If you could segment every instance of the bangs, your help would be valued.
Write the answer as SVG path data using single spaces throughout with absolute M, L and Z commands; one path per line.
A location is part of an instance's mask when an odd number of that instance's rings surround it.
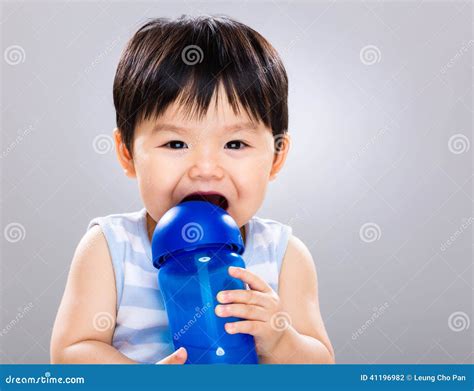
M 261 122 L 271 129 L 274 135 L 286 132 L 288 127 L 287 93 L 288 89 L 287 75 L 278 53 L 260 34 L 249 27 L 224 16 L 209 16 L 193 18 L 184 16 L 174 21 L 162 18 L 154 19 L 139 29 L 129 42 L 120 61 L 114 83 L 114 102 L 117 114 L 117 125 L 123 134 L 125 144 L 131 148 L 134 128 L 142 120 L 160 116 L 172 103 L 177 102 L 186 117 L 200 119 L 205 116 L 214 95 L 217 105 L 219 91 L 223 91 L 235 114 L 240 114 L 242 109 L 255 122 Z

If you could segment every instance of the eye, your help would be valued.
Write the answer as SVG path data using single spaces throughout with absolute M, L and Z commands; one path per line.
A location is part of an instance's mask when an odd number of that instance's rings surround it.
M 229 149 L 243 149 L 243 148 L 248 146 L 249 145 L 240 140 L 232 140 L 226 144 L 226 148 Z
M 171 149 L 182 149 L 187 148 L 187 146 L 184 142 L 177 140 L 173 140 L 163 145 L 163 147 L 167 147 Z

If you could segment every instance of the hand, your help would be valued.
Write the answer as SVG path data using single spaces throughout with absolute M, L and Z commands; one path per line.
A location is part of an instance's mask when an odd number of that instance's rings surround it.
M 180 348 L 168 356 L 156 363 L 157 364 L 184 364 L 187 359 L 187 352 L 185 348 L 184 347 L 180 347 Z
M 229 274 L 233 277 L 237 278 L 248 284 L 250 289 L 242 290 L 231 290 L 218 292 L 217 299 L 220 303 L 228 303 L 225 305 L 217 305 L 215 309 L 216 316 L 225 317 L 239 317 L 247 320 L 231 322 L 225 324 L 225 329 L 229 334 L 242 333 L 253 335 L 255 339 L 257 352 L 261 356 L 270 356 L 275 348 L 291 326 L 291 321 L 288 313 L 282 311 L 282 306 L 278 294 L 263 280 L 258 276 L 246 269 L 237 267 L 229 267 Z

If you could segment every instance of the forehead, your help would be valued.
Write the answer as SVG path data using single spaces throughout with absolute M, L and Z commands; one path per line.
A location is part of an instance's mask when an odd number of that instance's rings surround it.
M 268 133 L 271 135 L 272 131 L 262 121 L 251 117 L 240 103 L 235 111 L 229 101 L 224 89 L 221 85 L 213 94 L 208 106 L 207 111 L 199 115 L 195 105 L 185 102 L 186 97 L 185 91 L 158 116 L 153 116 L 147 120 L 141 122 L 138 128 L 138 133 L 153 135 L 160 133 L 160 131 L 172 131 L 184 134 L 194 133 L 199 134 L 207 133 L 209 131 L 220 133 L 234 132 L 239 130 L 250 131 L 255 134 L 263 134 Z
M 217 126 L 221 127 L 232 124 L 243 124 L 247 127 L 255 128 L 261 125 L 260 121 L 251 118 L 243 107 L 240 104 L 235 112 L 223 89 L 214 92 L 206 112 L 200 116 L 197 112 L 192 104 L 184 104 L 184 98 L 179 98 L 167 107 L 167 109 L 158 118 L 154 118 L 156 123 L 172 123 L 178 126 L 181 125 L 193 125 L 211 127 Z

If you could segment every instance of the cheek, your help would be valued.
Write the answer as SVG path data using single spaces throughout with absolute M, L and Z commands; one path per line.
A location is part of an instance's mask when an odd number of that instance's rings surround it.
M 156 154 L 149 153 L 140 155 L 135 164 L 139 189 L 143 200 L 149 210 L 153 210 L 155 205 L 167 205 L 169 202 L 172 190 L 173 191 L 180 176 L 180 169 L 179 164 L 163 158 Z
M 137 157 L 135 164 L 138 179 L 141 186 L 154 188 L 155 187 L 166 187 L 167 183 L 172 181 L 178 170 L 179 164 L 176 163 L 164 158 L 157 153 L 154 153 L 152 152 L 143 153 Z
M 254 178 L 256 177 L 263 178 L 268 178 L 272 167 L 273 157 L 273 152 L 266 150 L 261 151 L 250 161 L 248 163 L 247 171 L 249 171 L 250 176 Z
M 263 198 L 263 194 L 269 181 L 269 174 L 271 169 L 272 161 L 271 157 L 267 156 L 261 156 L 263 157 L 253 159 L 241 164 L 236 165 L 236 172 L 233 176 L 235 182 L 242 197 L 260 198 L 260 194 Z

